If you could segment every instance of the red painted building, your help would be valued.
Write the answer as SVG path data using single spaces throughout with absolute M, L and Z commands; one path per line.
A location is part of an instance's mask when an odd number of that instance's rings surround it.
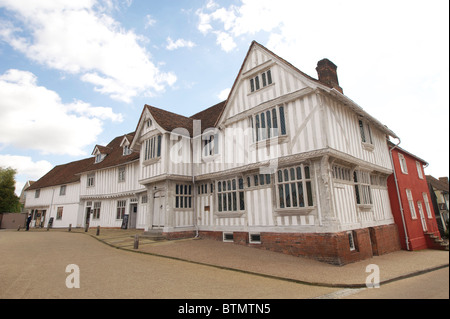
M 398 227 L 402 249 L 409 250 L 417 250 L 431 248 L 441 249 L 440 244 L 441 240 L 425 175 L 424 170 L 428 163 L 414 155 L 391 143 L 389 145 L 394 172 L 388 179 L 388 188 L 392 211 L 396 223 Z

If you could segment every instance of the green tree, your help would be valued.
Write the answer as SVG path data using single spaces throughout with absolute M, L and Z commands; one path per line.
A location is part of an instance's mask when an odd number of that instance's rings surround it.
M 19 212 L 20 208 L 19 197 L 15 193 L 15 180 L 16 170 L 11 168 L 4 168 L 0 167 L 0 212 Z

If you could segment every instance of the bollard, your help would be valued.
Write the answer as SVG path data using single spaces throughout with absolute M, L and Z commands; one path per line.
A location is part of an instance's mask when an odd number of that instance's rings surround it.
M 97 229 L 96 236 L 99 236 L 100 232 L 100 226 L 97 226 Z
M 89 226 L 89 224 L 86 224 L 85 227 L 85 232 L 88 232 Z
M 69 224 L 69 226 L 68 231 L 71 232 L 72 224 Z
M 134 241 L 134 249 L 138 249 L 139 245 L 139 235 L 137 234 L 135 234 Z
M 48 223 L 47 227 L 47 231 L 49 231 L 50 227 L 50 223 Z

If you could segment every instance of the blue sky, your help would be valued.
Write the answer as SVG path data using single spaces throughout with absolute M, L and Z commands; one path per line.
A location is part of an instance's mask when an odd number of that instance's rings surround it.
M 417 1 L 379 1 L 321 0 L 315 1 L 281 0 L 196 0 L 192 1 L 94 0 L 0 0 L 0 165 L 17 168 L 17 193 L 27 180 L 37 180 L 54 166 L 90 156 L 96 144 L 105 145 L 117 136 L 134 131 L 145 103 L 187 116 L 192 115 L 225 99 L 233 83 L 252 40 L 256 40 L 313 77 L 317 77 L 315 69 L 318 60 L 327 57 L 337 65 L 339 81 L 346 95 L 400 136 L 403 148 L 429 162 L 426 173 L 436 176 L 448 176 L 449 96 L 449 3 L 443 0 Z

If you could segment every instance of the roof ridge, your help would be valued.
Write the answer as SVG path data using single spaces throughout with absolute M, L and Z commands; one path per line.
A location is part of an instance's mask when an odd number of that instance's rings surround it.
M 158 111 L 162 111 L 168 113 L 181 117 L 185 118 L 186 119 L 191 119 L 190 117 L 186 117 L 186 116 L 173 112 L 160 108 L 146 104 L 145 105 L 146 107 L 154 109 Z
M 195 117 L 202 113 L 211 109 L 218 106 L 219 105 L 223 103 L 225 103 L 228 101 L 226 100 L 219 102 L 214 105 L 202 110 L 203 111 L 200 111 L 189 117 L 189 118 L 193 119 L 197 119 Z

